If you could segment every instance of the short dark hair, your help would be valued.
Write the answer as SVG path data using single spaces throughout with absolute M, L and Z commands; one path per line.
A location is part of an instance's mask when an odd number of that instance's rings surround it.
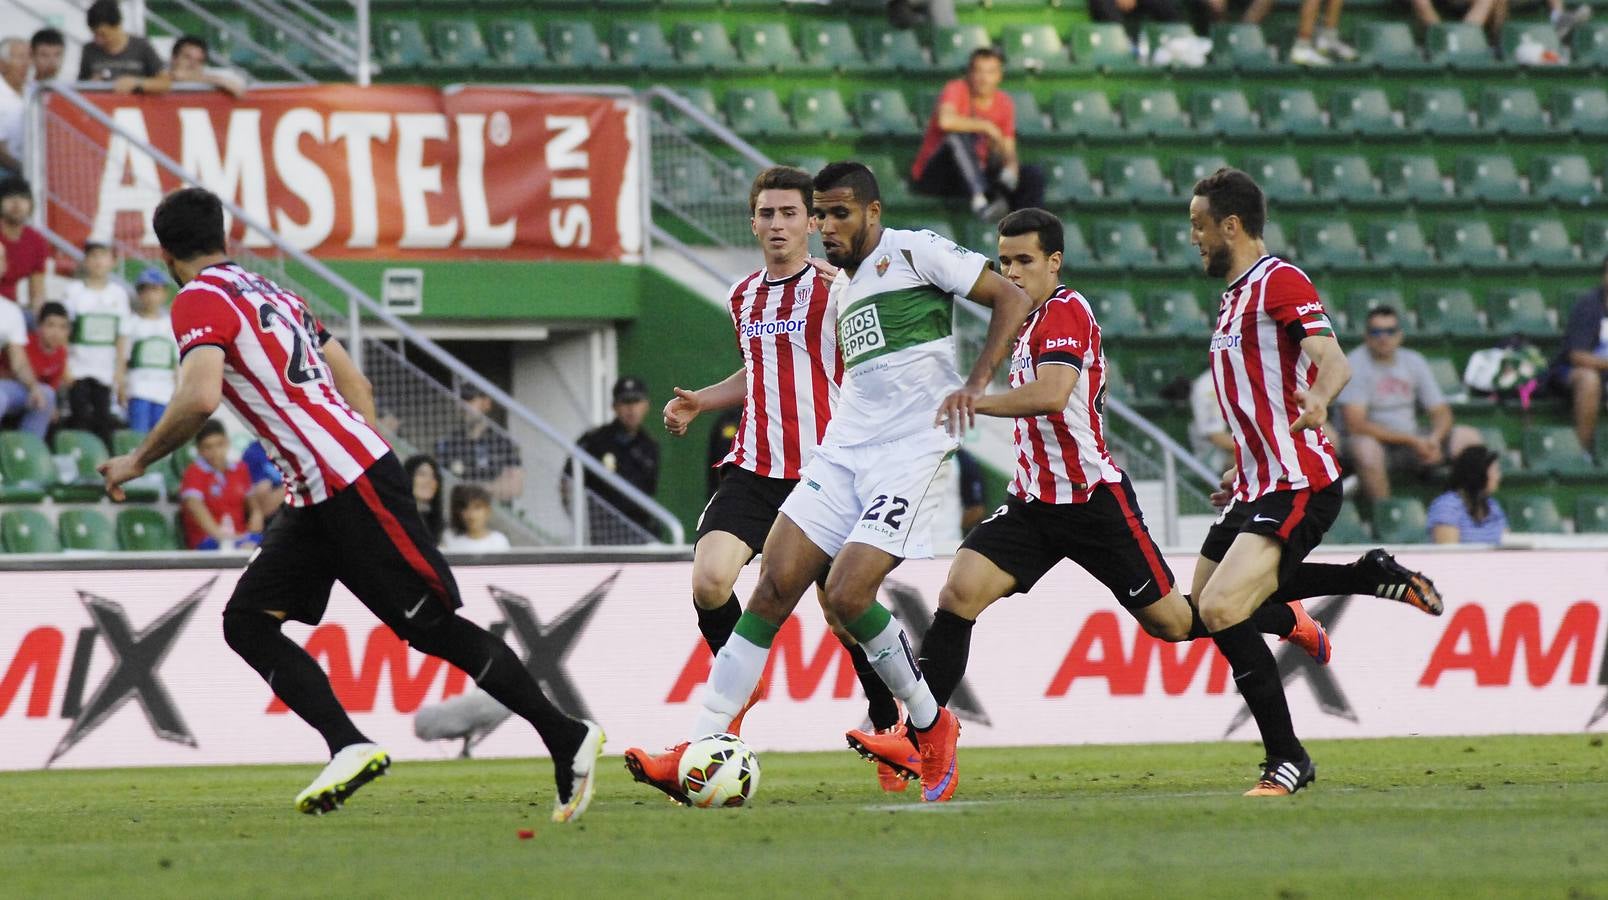
M 840 188 L 849 188 L 855 199 L 865 205 L 880 200 L 880 190 L 874 173 L 864 164 L 854 161 L 840 161 L 827 164 L 814 177 L 813 186 L 814 192 L 823 192 Z
M 1026 208 L 1009 213 L 998 225 L 998 234 L 1003 237 L 1012 237 L 1036 232 L 1038 241 L 1046 256 L 1058 252 L 1064 252 L 1064 227 L 1060 219 L 1051 213 L 1041 208 Z
M 1252 238 L 1262 237 L 1266 219 L 1266 204 L 1264 192 L 1250 175 L 1237 169 L 1225 167 L 1198 181 L 1193 190 L 1193 195 L 1206 198 L 1211 217 L 1219 222 L 1230 216 L 1238 216 L 1245 231 Z
M 979 59 L 991 58 L 999 62 L 1003 65 L 1005 61 L 1004 53 L 997 48 L 990 46 L 983 46 L 975 49 L 969 54 L 966 68 L 969 72 Z
M 191 187 L 172 192 L 161 201 L 153 216 L 153 225 L 161 248 L 182 262 L 208 254 L 224 252 L 227 245 L 222 204 L 217 196 L 203 188 Z
M 213 418 L 204 422 L 194 438 L 194 442 L 197 447 L 207 438 L 215 436 L 227 436 L 226 428 L 220 419 Z
M 0 180 L 0 200 L 15 196 L 24 196 L 32 200 L 31 186 L 27 180 L 19 176 L 12 176 Z
M 41 306 L 38 316 L 38 321 L 42 323 L 44 320 L 54 316 L 58 316 L 65 319 L 70 319 L 67 309 L 62 303 L 55 301 L 48 301 Z
M 454 486 L 451 494 L 449 519 L 453 531 L 462 534 L 466 532 L 463 514 L 468 507 L 477 503 L 491 504 L 492 500 L 490 492 L 483 486 L 471 483 L 460 483 Z
M 85 242 L 82 248 L 84 255 L 87 256 L 95 252 L 103 251 L 109 253 L 111 252 L 111 247 L 106 243 L 95 241 Z
M 758 195 L 765 190 L 791 190 L 799 192 L 803 202 L 803 207 L 807 214 L 812 204 L 813 181 L 810 175 L 802 169 L 788 166 L 774 166 L 759 173 L 752 184 L 749 196 L 749 207 L 751 215 L 756 211 Z
M 1386 304 L 1381 304 L 1370 307 L 1365 317 L 1365 322 L 1377 318 L 1387 317 L 1400 318 L 1400 314 L 1393 306 Z
M 47 27 L 35 32 L 30 41 L 30 51 L 36 50 L 43 46 L 65 47 L 65 40 L 62 32 L 54 28 Z
M 122 25 L 122 15 L 117 0 L 97 0 L 88 9 L 86 17 L 88 28 L 92 30 L 103 25 L 118 26 Z
M 181 50 L 187 46 L 196 46 L 202 51 L 203 61 L 210 61 L 210 52 L 209 47 L 205 39 L 199 36 L 191 34 L 185 34 L 177 39 L 172 46 L 170 57 L 176 59 Z

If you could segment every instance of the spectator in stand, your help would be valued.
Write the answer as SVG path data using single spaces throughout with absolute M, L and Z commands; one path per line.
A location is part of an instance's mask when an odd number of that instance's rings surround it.
M 22 158 L 22 141 L 26 91 L 30 66 L 29 44 L 21 38 L 12 37 L 0 40 L 0 176 L 19 176 L 23 173 Z
M 742 421 L 742 406 L 735 406 L 722 411 L 714 421 L 710 434 L 706 457 L 706 496 L 712 497 L 718 488 L 720 477 L 720 470 L 724 459 L 731 449 Z
M 167 307 L 169 277 L 159 269 L 152 267 L 145 270 L 136 280 L 134 309 L 124 332 L 128 346 L 127 371 L 119 401 L 126 409 L 129 428 L 147 433 L 161 417 L 174 391 L 178 352 Z
M 33 78 L 35 82 L 51 81 L 57 77 L 64 66 L 66 46 L 63 34 L 55 28 L 45 28 L 36 32 L 32 37 L 30 43 L 30 57 L 33 70 Z
M 1495 43 L 1502 29 L 1510 17 L 1511 0 L 1408 0 L 1418 23 L 1425 28 L 1442 22 L 1442 16 L 1457 17 L 1464 23 L 1482 27 Z M 1565 0 L 1546 0 L 1548 15 L 1561 43 L 1566 43 L 1575 28 L 1590 19 L 1592 12 L 1590 6 L 1582 5 L 1571 11 L 1565 6 Z
M 519 450 L 512 440 L 495 428 L 491 415 L 493 406 L 491 398 L 473 385 L 464 385 L 461 395 L 470 409 L 467 421 L 451 435 L 438 441 L 435 448 L 435 456 L 445 470 L 461 481 L 483 484 L 497 501 L 509 502 L 523 494 L 523 469 Z
M 1604 385 L 1608 380 L 1608 257 L 1604 257 L 1600 283 L 1595 288 L 1581 295 L 1572 306 L 1564 333 L 1563 345 L 1550 370 L 1550 378 L 1553 388 L 1571 400 L 1574 426 L 1581 445 L 1590 454 L 1594 449 L 1598 419 L 1604 403 Z
M 263 523 L 262 515 L 247 502 L 251 486 L 250 474 L 245 462 L 229 463 L 230 440 L 223 423 L 214 418 L 203 424 L 195 439 L 197 456 L 182 476 L 179 494 L 186 545 L 195 550 L 235 549 L 255 546 L 260 540 Z
M 45 268 L 50 255 L 49 245 L 39 231 L 26 224 L 33 214 L 33 200 L 29 183 L 20 176 L 0 180 L 0 246 L 4 252 L 4 264 L 0 266 L 0 296 L 20 302 L 18 284 L 26 280 L 28 309 L 36 318 L 45 302 Z
M 927 125 L 923 141 L 911 170 L 915 190 L 925 194 L 968 198 L 973 213 L 988 221 L 995 221 L 1011 210 L 1043 205 L 1044 177 L 1038 166 L 1022 164 L 1018 157 L 1014 103 L 1009 95 L 1000 89 L 1003 78 L 1003 56 L 997 49 L 979 48 L 970 55 L 965 76 L 946 83 Z
M 1378 306 L 1367 313 L 1365 344 L 1347 355 L 1353 377 L 1339 396 L 1346 439 L 1345 446 L 1368 499 L 1377 500 L 1390 496 L 1389 472 L 1410 471 L 1422 474 L 1456 456 L 1465 448 L 1481 441 L 1477 429 L 1455 425 L 1453 413 L 1423 355 L 1404 347 L 1400 316 L 1389 306 Z M 1428 429 L 1423 428 L 1418 418 L 1419 407 L 1431 419 Z
M 27 353 L 30 366 L 36 380 L 47 387 L 54 393 L 59 392 L 68 375 L 68 354 L 67 345 L 70 333 L 70 319 L 64 306 L 55 302 L 47 302 L 43 306 L 37 320 L 36 328 L 29 338 Z
M 439 470 L 436 461 L 427 455 L 420 454 L 410 457 L 403 465 L 409 478 L 416 506 L 427 530 L 437 545 L 441 543 L 445 525 L 442 498 L 443 491 Z
M 63 304 L 74 320 L 69 353 L 69 365 L 73 380 L 68 389 L 69 427 L 93 431 L 110 445 L 113 433 L 120 424 L 114 410 L 114 398 L 126 395 L 125 379 L 129 354 L 128 337 L 132 315 L 128 293 L 124 287 L 110 278 L 115 262 L 111 249 L 104 244 L 90 243 L 84 247 L 83 280 L 70 284 Z
M 284 501 L 283 478 L 281 471 L 268 455 L 262 443 L 254 439 L 242 452 L 242 462 L 246 465 L 251 484 L 248 501 L 260 514 L 265 524 L 276 513 Z
M 1189 396 L 1191 411 L 1191 420 L 1188 431 L 1192 453 L 1214 471 L 1220 471 L 1232 463 L 1234 447 L 1233 440 L 1217 398 L 1216 387 L 1212 372 L 1208 369 L 1192 382 Z
M 210 51 L 203 38 L 192 35 L 184 35 L 177 40 L 173 46 L 169 71 L 169 78 L 173 84 L 207 84 L 238 99 L 246 92 L 246 82 L 242 77 L 229 69 L 211 66 Z
M 1184 11 L 1178 0 L 1089 0 L 1089 15 L 1094 22 L 1112 22 L 1122 24 L 1132 39 L 1137 40 L 1143 23 L 1147 21 L 1168 23 L 1184 21 Z
M 83 46 L 77 80 L 81 82 L 111 82 L 118 93 L 161 93 L 170 89 L 171 82 L 165 66 L 156 50 L 145 38 L 129 34 L 122 25 L 122 16 L 117 0 L 97 0 L 89 8 L 86 15 L 87 24 L 93 35 L 92 42 Z
M 491 495 L 484 487 L 474 484 L 460 484 L 454 487 L 451 497 L 451 531 L 442 542 L 441 547 L 444 551 L 474 553 L 509 550 L 511 545 L 505 534 L 490 527 L 491 508 Z
M 0 347 L 4 347 L 4 356 L 0 360 L 0 424 L 8 424 L 17 416 L 17 428 L 43 440 L 56 415 L 56 394 L 35 377 L 28 355 L 29 335 L 22 310 L 13 301 L 0 297 Z
M 1358 58 L 1358 52 L 1340 37 L 1338 26 L 1344 0 L 1302 0 L 1299 12 L 1298 32 L 1288 55 L 1288 61 L 1301 66 L 1328 66 L 1337 61 L 1352 62 Z M 1274 0 L 1252 0 L 1243 17 L 1245 23 L 1260 24 L 1273 8 Z M 1317 24 L 1321 4 L 1325 24 L 1320 28 Z
M 1432 501 L 1428 509 L 1427 524 L 1429 535 L 1434 543 L 1471 543 L 1500 544 L 1507 527 L 1507 519 L 1501 506 L 1493 496 L 1501 481 L 1500 455 L 1482 445 L 1474 445 L 1464 449 L 1454 460 L 1446 491 Z
M 576 443 L 609 470 L 649 497 L 655 496 L 659 477 L 660 447 L 642 426 L 648 411 L 648 390 L 644 381 L 634 376 L 624 376 L 617 380 L 612 392 L 614 417 L 609 423 L 584 433 Z M 588 472 L 583 477 L 585 489 L 649 532 L 657 533 L 657 521 L 645 510 Z M 594 515 L 589 518 L 594 543 L 617 542 L 618 535 L 610 533 L 605 517 Z

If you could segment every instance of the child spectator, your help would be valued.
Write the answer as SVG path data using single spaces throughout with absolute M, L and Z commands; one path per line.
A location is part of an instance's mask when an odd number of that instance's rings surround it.
M 87 10 L 86 23 L 92 34 L 92 42 L 82 47 L 78 80 L 82 82 L 97 81 L 112 82 L 117 93 L 160 93 L 168 90 L 171 83 L 159 54 L 145 38 L 129 34 L 123 26 L 122 17 L 117 0 L 97 0 Z
M 73 321 L 69 352 L 69 368 L 73 379 L 68 389 L 69 427 L 93 431 L 110 445 L 113 432 L 119 425 L 113 411 L 114 398 L 124 396 L 128 354 L 128 329 L 132 317 L 128 294 L 123 286 L 111 280 L 114 258 L 110 248 L 104 244 L 90 243 L 84 247 L 83 281 L 70 284 L 63 303 Z
M 491 529 L 489 525 L 491 513 L 491 493 L 485 488 L 476 484 L 463 483 L 455 486 L 451 495 L 450 512 L 451 530 L 442 543 L 442 550 L 475 553 L 510 549 L 510 543 L 503 533 Z
M 245 462 L 229 463 L 230 441 L 222 421 L 213 418 L 203 425 L 195 439 L 198 456 L 183 475 L 179 492 L 186 546 L 198 550 L 229 549 L 254 546 L 259 542 L 263 523 L 261 514 L 247 502 L 252 480 Z
M 173 338 L 171 320 L 166 307 L 168 277 L 158 269 L 149 267 L 137 278 L 134 312 L 125 331 L 129 347 L 127 373 L 119 400 L 127 410 L 129 428 L 143 432 L 149 431 L 161 417 L 174 390 L 177 359 L 177 346 Z
M 54 391 L 59 391 L 68 373 L 68 355 L 67 344 L 70 333 L 70 319 L 64 306 L 56 302 L 48 302 L 42 305 L 35 331 L 30 335 L 27 353 L 30 366 L 37 381 Z

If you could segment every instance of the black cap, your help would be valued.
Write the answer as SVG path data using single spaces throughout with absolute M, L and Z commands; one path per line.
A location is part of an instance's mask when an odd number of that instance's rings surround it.
M 648 399 L 648 389 L 646 383 L 640 378 L 628 375 L 620 378 L 613 387 L 613 399 L 614 403 L 631 402 Z

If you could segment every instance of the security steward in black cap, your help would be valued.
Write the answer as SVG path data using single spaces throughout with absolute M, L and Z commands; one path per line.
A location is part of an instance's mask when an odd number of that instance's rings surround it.
M 623 376 L 613 387 L 613 420 L 582 435 L 576 443 L 610 470 L 650 497 L 655 495 L 659 478 L 660 452 L 658 444 L 644 431 L 643 426 L 649 407 L 647 386 L 643 380 L 634 376 Z M 647 512 L 588 472 L 585 486 L 603 500 L 652 534 L 659 535 L 659 524 Z M 607 519 L 594 514 L 590 521 L 593 543 L 626 543 L 616 529 L 609 529 Z

